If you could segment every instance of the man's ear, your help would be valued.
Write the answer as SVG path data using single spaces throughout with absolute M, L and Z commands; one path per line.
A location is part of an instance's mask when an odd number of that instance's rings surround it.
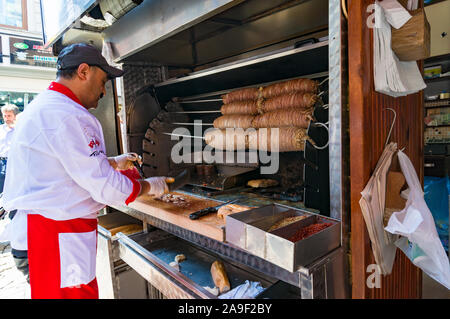
M 82 80 L 86 80 L 88 76 L 90 70 L 90 66 L 86 63 L 83 63 L 78 66 L 77 73 L 78 77 Z

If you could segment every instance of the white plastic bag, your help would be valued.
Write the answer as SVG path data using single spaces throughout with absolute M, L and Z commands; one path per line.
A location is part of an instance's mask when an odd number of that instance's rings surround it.
M 218 298 L 221 299 L 254 299 L 257 295 L 263 291 L 264 291 L 264 288 L 262 287 L 260 282 L 252 282 L 248 280 L 246 280 L 244 284 L 240 285 L 226 293 L 219 296 Z
M 377 0 L 374 5 L 375 9 L 375 26 L 373 30 L 374 68 L 374 83 L 376 91 L 385 94 L 395 97 L 408 95 L 419 91 L 425 88 L 426 86 L 417 64 L 416 61 L 400 61 L 393 51 L 391 45 L 391 26 L 387 19 L 387 15 L 392 20 L 397 22 L 396 27 L 400 26 L 406 22 L 408 17 L 396 12 L 386 15 L 385 11 Z
M 442 284 L 448 289 L 450 289 L 450 267 L 449 260 L 438 236 L 433 217 L 424 199 L 424 194 L 415 170 L 409 158 L 402 151 L 398 151 L 398 157 L 401 168 L 409 187 L 409 192 L 407 202 L 405 207 L 402 211 L 393 213 L 385 230 L 393 234 L 397 234 L 401 236 L 395 243 L 415 265 L 420 268 L 432 278 Z

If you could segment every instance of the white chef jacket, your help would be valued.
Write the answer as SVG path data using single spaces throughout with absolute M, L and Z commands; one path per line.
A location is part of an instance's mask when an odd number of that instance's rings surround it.
M 101 125 L 98 120 L 81 105 L 72 99 L 78 100 L 68 88 L 54 81 L 49 88 L 56 87 L 70 96 L 49 89 L 39 95 L 27 108 L 16 126 L 9 155 L 3 198 L 4 207 L 7 211 L 18 209 L 17 213 L 11 222 L 9 231 L 11 247 L 20 250 L 26 250 L 26 217 L 20 215 L 37 214 L 55 220 L 66 220 L 80 218 L 95 218 L 97 212 L 106 205 L 124 205 L 135 199 L 140 190 L 140 183 L 123 175 L 111 167 L 107 159 Z
M 10 128 L 7 124 L 3 124 L 1 125 L 0 126 L 0 157 L 8 157 L 8 152 L 10 148 L 12 136 L 13 134 L 14 128 Z

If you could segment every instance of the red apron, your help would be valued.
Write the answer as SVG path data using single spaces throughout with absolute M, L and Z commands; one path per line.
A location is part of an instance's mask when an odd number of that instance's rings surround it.
M 57 221 L 49 219 L 37 214 L 29 214 L 28 219 L 28 246 L 29 274 L 32 299 L 98 299 L 98 288 L 95 273 L 97 242 L 97 219 L 77 219 L 62 221 Z

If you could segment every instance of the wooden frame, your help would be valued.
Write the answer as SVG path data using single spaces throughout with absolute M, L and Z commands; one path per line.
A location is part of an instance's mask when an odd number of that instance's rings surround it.
M 21 0 L 22 4 L 22 27 L 17 27 L 8 25 L 0 24 L 0 27 L 8 28 L 12 29 L 21 30 L 28 30 L 28 24 L 27 5 L 27 0 Z
M 367 23 L 372 13 L 367 11 L 368 6 L 373 4 L 374 0 L 349 0 L 348 34 L 349 46 L 349 102 L 350 163 L 351 213 L 351 258 L 352 298 L 420 298 L 422 285 L 421 271 L 413 265 L 405 255 L 398 249 L 392 272 L 389 276 L 381 276 L 380 287 L 369 288 L 366 281 L 373 272 L 368 270 L 368 266 L 375 263 L 368 234 L 359 203 L 361 193 L 369 179 L 382 152 L 389 130 L 393 115 L 385 110 L 387 107 L 395 109 L 397 118 L 390 140 L 398 143 L 399 150 L 405 146 L 405 152 L 410 158 L 423 184 L 423 160 L 424 156 L 423 151 L 424 143 L 423 134 L 423 91 L 419 93 L 397 98 L 375 92 L 373 74 L 373 34 Z M 423 62 L 419 62 L 419 66 L 423 67 Z M 423 0 L 419 3 L 423 8 Z

